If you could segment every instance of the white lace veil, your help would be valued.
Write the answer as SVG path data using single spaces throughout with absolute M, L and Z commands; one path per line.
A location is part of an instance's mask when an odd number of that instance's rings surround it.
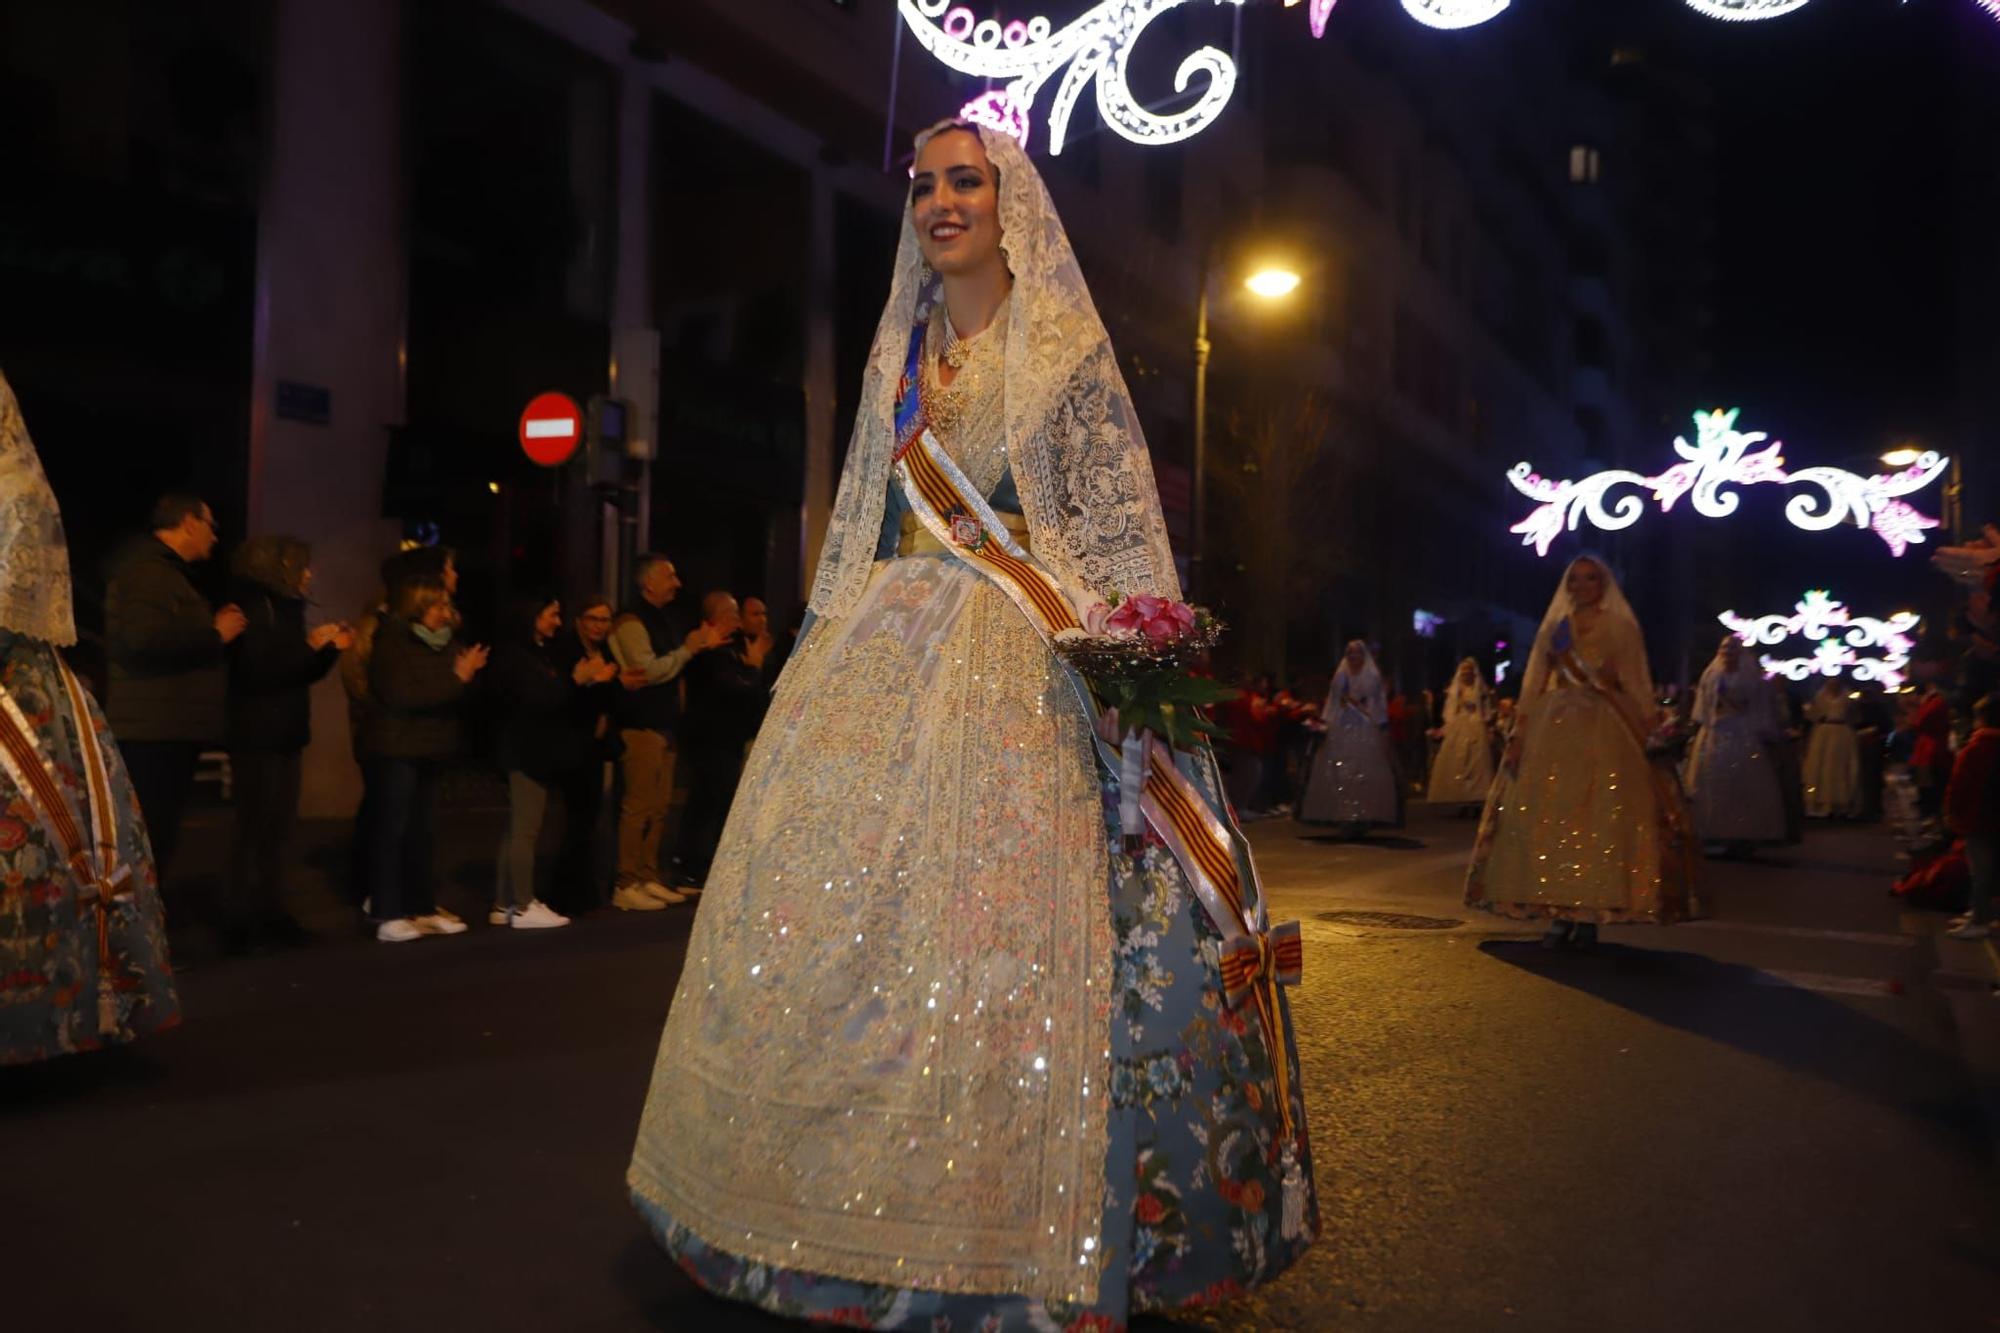
M 1481 667 L 1475 657 L 1465 657 L 1454 672 L 1446 694 L 1442 716 L 1447 719 L 1455 716 L 1462 701 L 1468 698 L 1474 701 L 1483 700 L 1489 692 Z M 1473 667 L 1474 678 L 1470 686 L 1461 682 L 1460 674 L 1467 663 Z
M 1566 566 L 1537 632 L 1523 684 L 1522 708 L 1530 702 L 1529 691 L 1546 688 L 1551 662 L 1551 640 L 1558 625 L 1572 616 L 1575 607 L 1568 589 L 1569 572 L 1585 560 L 1597 565 L 1603 575 L 1604 593 L 1600 606 L 1604 622 L 1622 622 L 1638 647 L 1631 660 L 1621 667 L 1621 687 L 1632 697 L 1642 701 L 1647 708 L 1654 707 L 1655 691 L 1644 649 L 1643 632 L 1608 563 L 1599 556 L 1585 552 Z
M 1369 717 L 1378 723 L 1387 722 L 1385 687 L 1379 668 L 1365 641 L 1357 640 L 1350 641 L 1334 674 L 1322 718 L 1331 723 L 1338 715 L 1343 692 L 1358 703 Z M 1350 670 L 1345 654 L 1357 646 L 1361 648 L 1365 663 L 1359 671 Z
M 1024 509 L 1033 555 L 1075 594 L 1146 593 L 1178 599 L 1179 589 L 1146 445 L 1112 348 L 1045 185 L 1029 158 L 1009 135 L 974 128 L 999 175 L 1001 247 L 1014 280 L 1004 353 L 1006 438 L 1009 466 Z M 855 426 L 812 589 L 810 608 L 821 617 L 841 617 L 857 606 L 875 556 L 895 447 L 893 413 L 916 305 L 925 277 L 910 206 L 906 201 L 891 289 L 868 359 Z M 919 151 L 931 136 L 959 122 L 943 121 L 918 136 Z
M 71 646 L 76 643 L 68 551 L 57 502 L 49 486 L 11 386 L 0 373 L 0 628 L 57 646 Z
M 1756 655 L 1747 647 L 1741 647 L 1738 663 L 1733 671 L 1726 666 L 1723 657 L 1727 642 L 1735 639 L 1733 635 L 1718 644 L 1716 653 L 1704 670 L 1697 686 L 1696 700 L 1692 715 L 1694 721 L 1705 725 L 1714 721 L 1720 687 L 1725 679 L 1729 680 L 1738 708 L 1748 710 L 1763 700 L 1764 673 Z

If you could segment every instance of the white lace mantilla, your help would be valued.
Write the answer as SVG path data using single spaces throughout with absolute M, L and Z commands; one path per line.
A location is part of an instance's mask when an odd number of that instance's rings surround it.
M 0 628 L 60 647 L 76 643 L 68 552 L 59 510 L 10 384 L 0 374 Z
M 1005 349 L 1006 448 L 1037 558 L 1074 593 L 1150 593 L 1178 598 L 1179 587 L 1144 438 L 1109 341 L 1047 190 L 1031 161 L 1008 135 L 977 131 L 1000 177 L 1001 245 L 1014 279 Z M 865 370 L 861 405 L 812 591 L 811 608 L 819 616 L 838 619 L 857 607 L 874 557 L 894 455 L 894 404 L 924 273 L 910 208 L 906 203 L 892 288 Z M 920 147 L 942 124 L 919 136 Z

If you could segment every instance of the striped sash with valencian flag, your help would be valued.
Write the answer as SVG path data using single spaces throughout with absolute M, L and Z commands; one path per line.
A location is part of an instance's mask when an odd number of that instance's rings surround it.
M 69 667 L 57 657 L 57 666 L 77 736 L 86 805 L 80 817 L 63 791 L 52 764 L 36 738 L 35 731 L 11 694 L 0 688 L 0 765 L 59 845 L 78 890 L 78 902 L 94 910 L 97 937 L 99 1030 L 105 1035 L 117 1032 L 117 969 L 111 945 L 111 917 L 115 904 L 130 893 L 122 887 L 129 881 L 131 866 L 119 865 L 116 812 L 103 751 L 82 685 Z

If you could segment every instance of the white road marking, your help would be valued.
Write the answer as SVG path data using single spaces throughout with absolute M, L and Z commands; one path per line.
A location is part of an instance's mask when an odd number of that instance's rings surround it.
M 1884 996 L 1898 996 L 1904 993 L 1900 982 L 1820 973 L 1760 970 L 1752 975 L 1752 985 L 1794 988 L 1828 993 Z
M 1710 919 L 1683 923 L 1680 929 L 1703 929 L 1760 934 L 1796 938 L 1825 940 L 1905 948 L 1915 947 L 1917 937 L 1901 934 L 1833 930 L 1808 927 L 1727 921 Z

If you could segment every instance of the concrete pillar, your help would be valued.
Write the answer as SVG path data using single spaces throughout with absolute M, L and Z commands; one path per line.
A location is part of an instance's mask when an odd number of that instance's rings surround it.
M 401 420 L 407 279 L 402 154 L 402 0 L 274 0 L 270 68 L 269 150 L 259 216 L 247 497 L 249 533 L 293 533 L 314 547 L 316 620 L 355 618 L 376 593 L 379 561 L 395 546 L 396 527 L 380 516 L 389 428 Z M 336 675 L 321 683 L 313 693 L 313 740 L 305 758 L 302 809 L 309 817 L 350 815 L 359 796 L 359 778 L 351 757 L 345 698 Z M 326 391 L 324 422 L 278 416 L 281 383 Z

